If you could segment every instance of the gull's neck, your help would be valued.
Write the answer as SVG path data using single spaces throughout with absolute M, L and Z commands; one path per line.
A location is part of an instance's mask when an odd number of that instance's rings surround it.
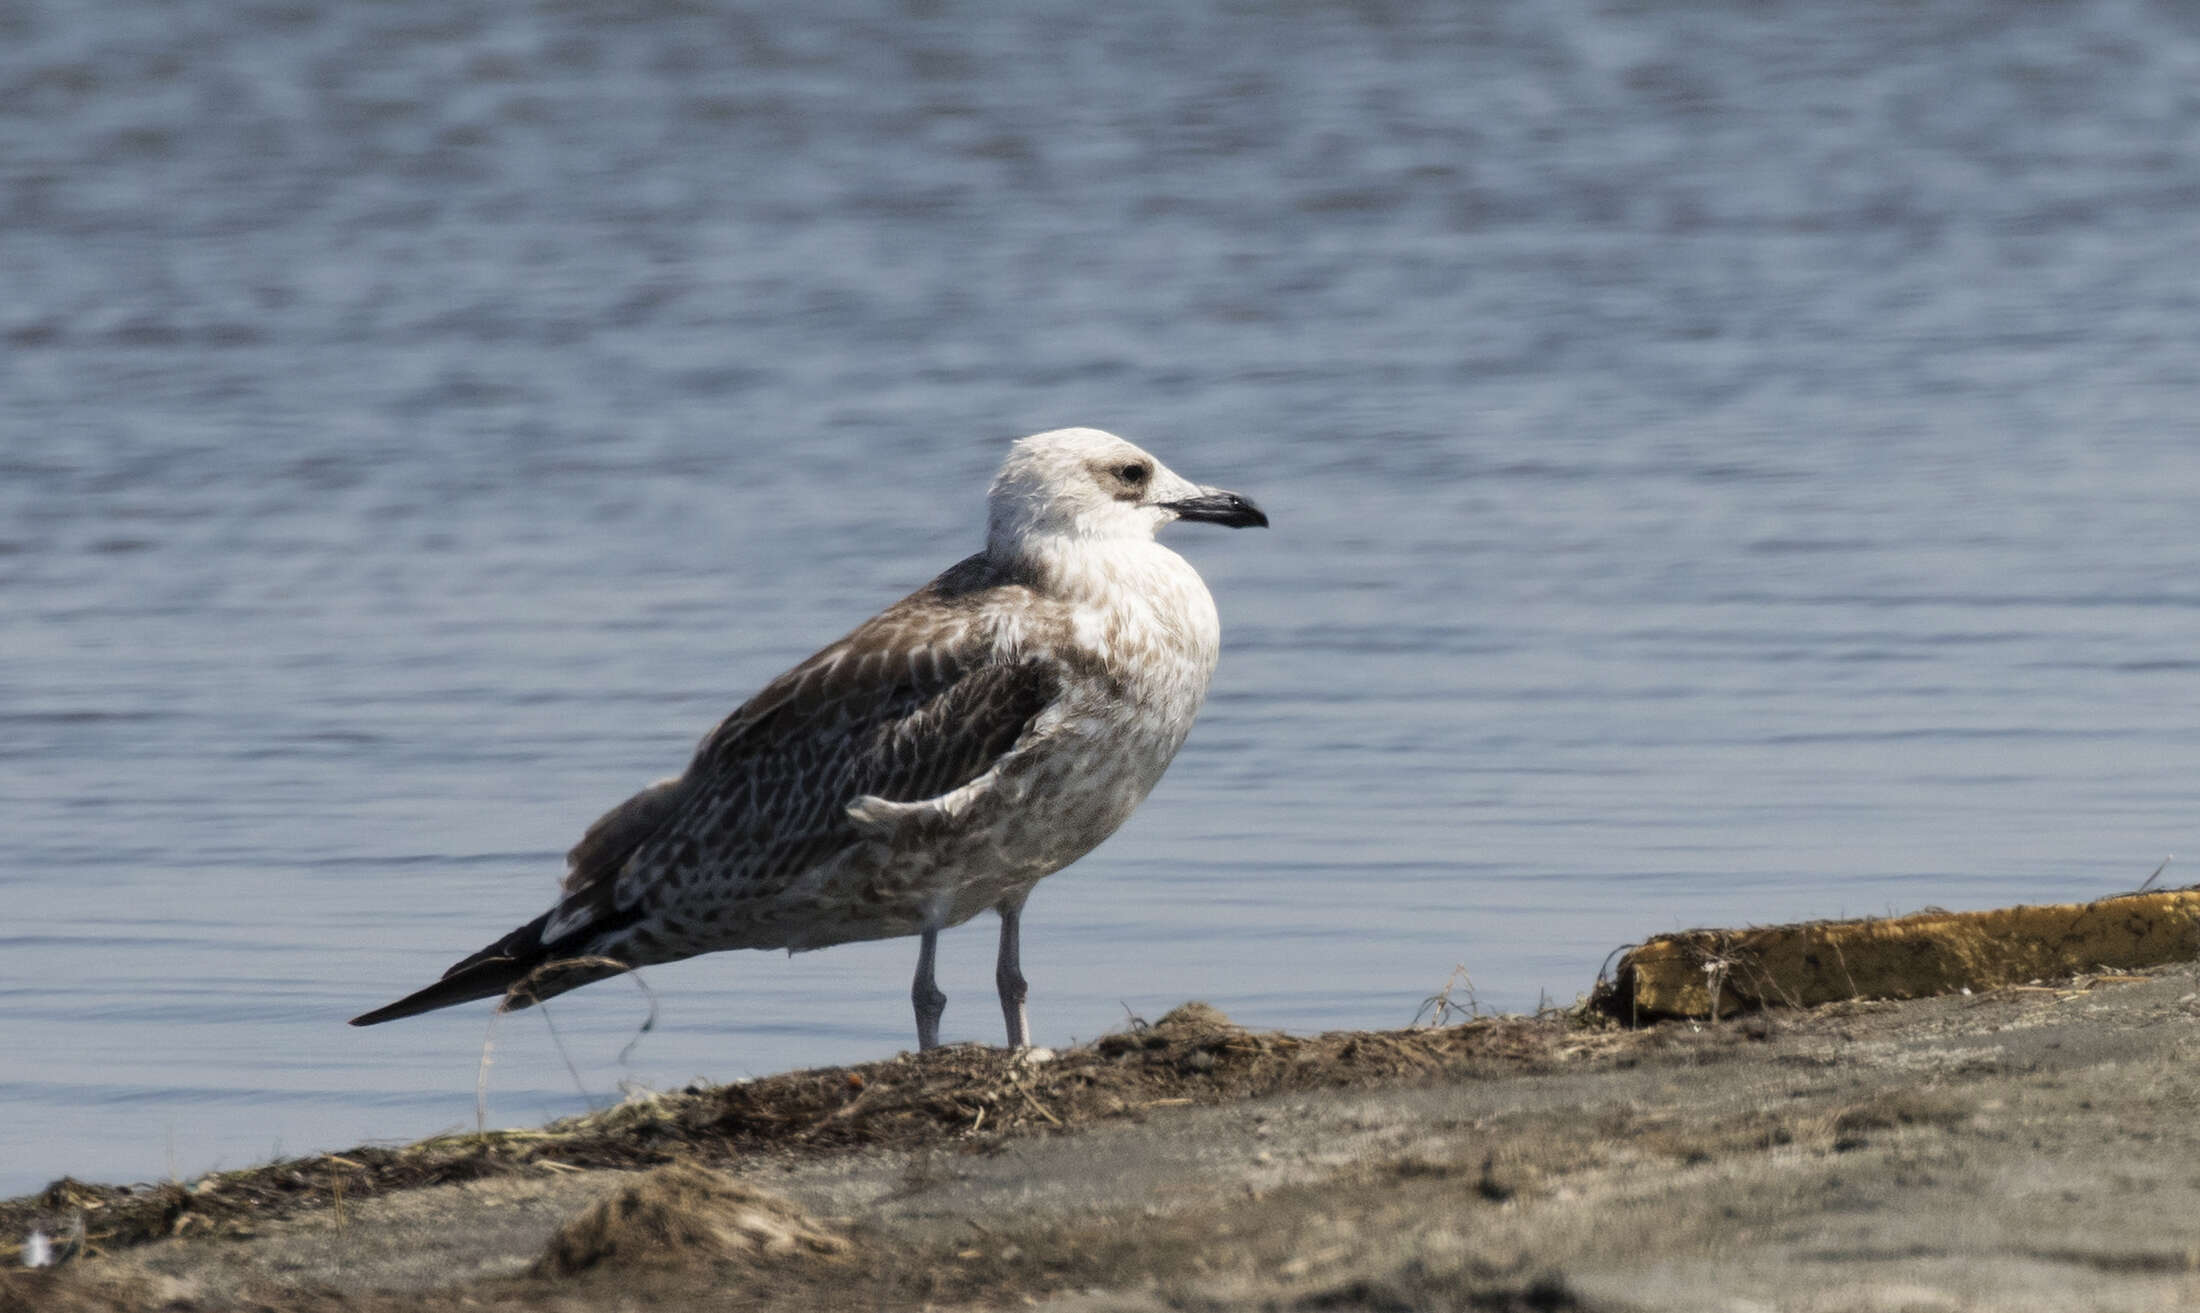
M 988 556 L 998 570 L 1029 584 L 1045 595 L 1076 603 L 1107 605 L 1118 603 L 1127 588 L 1136 589 L 1141 576 L 1190 568 L 1177 554 L 1148 537 L 1127 535 L 1100 537 L 1079 534 L 1040 532 L 988 543 Z
M 1219 652 L 1219 624 L 1212 597 L 1191 564 L 1150 537 L 1102 537 L 1028 534 L 1015 541 L 1013 552 L 1002 553 L 990 545 L 988 555 L 1003 575 L 1071 607 L 1073 644 L 1097 657 L 1132 692 L 1126 695 L 1167 709 L 1161 720 L 1173 742 L 1180 742 L 1202 700 Z

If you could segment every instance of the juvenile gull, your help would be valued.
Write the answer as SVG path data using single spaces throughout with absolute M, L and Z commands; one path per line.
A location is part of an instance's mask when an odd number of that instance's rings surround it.
M 452 967 L 438 983 L 352 1020 L 366 1026 L 490 996 L 515 1009 L 634 967 L 735 948 L 814 949 L 851 941 L 921 935 L 912 993 L 920 1049 L 935 1047 L 946 1000 L 933 979 L 937 934 L 992 907 L 1002 918 L 996 976 L 1011 1048 L 1029 1044 L 1019 949 L 1020 913 L 1034 884 L 1092 850 L 1125 820 L 1157 782 L 1190 730 L 1218 658 L 1219 626 L 1212 598 L 1192 566 L 1153 538 L 1174 519 L 1265 527 L 1266 515 L 1240 495 L 1190 483 L 1129 442 L 1095 429 L 1063 429 L 1018 440 L 990 488 L 987 547 L 770 683 L 704 738 L 685 773 L 647 788 L 598 819 L 572 850 L 555 907 Z

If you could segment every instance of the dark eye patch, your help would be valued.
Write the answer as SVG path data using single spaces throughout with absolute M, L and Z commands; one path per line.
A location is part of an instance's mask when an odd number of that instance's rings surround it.
M 1115 471 L 1117 477 L 1127 484 L 1138 485 L 1145 483 L 1151 474 L 1150 468 L 1143 463 L 1133 462 L 1118 467 Z

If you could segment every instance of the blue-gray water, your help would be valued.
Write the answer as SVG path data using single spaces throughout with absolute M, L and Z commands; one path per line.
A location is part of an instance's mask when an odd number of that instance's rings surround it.
M 1615 945 L 1671 927 L 2093 896 L 2132 885 L 2193 839 L 2200 609 L 2200 24 L 2178 3 L 1120 5 L 514 5 L 478 0 L 182 6 L 145 1 L 0 13 L 0 1192 L 74 1174 L 133 1180 L 471 1124 L 483 1005 L 363 1032 L 342 1025 L 546 906 L 564 848 L 603 806 L 682 764 L 696 736 L 766 679 L 976 545 L 985 480 L 1012 435 L 1073 422 L 1113 428 L 1272 512 L 1269 532 L 1175 531 L 1220 600 L 1227 645 L 1208 711 L 1168 779 L 1121 835 L 1037 892 L 1025 932 L 1037 1038 L 1061 1043 L 1198 996 L 1257 1026 L 1402 1025 L 1461 962 L 1489 1006 L 1572 999 Z M 552 1007 L 589 1095 L 887 1055 L 909 1043 L 907 941 L 802 956 L 724 955 L 650 972 L 664 1017 L 622 1064 L 641 997 L 612 981 Z M 537 1015 L 499 1028 L 489 1114 L 518 1124 L 584 1106 Z M 988 920 L 946 939 L 949 1037 L 997 1040 Z

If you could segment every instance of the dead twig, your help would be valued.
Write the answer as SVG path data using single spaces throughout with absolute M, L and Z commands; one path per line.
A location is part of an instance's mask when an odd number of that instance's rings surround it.
M 657 997 L 632 965 L 605 956 L 583 956 L 545 961 L 507 987 L 498 1007 L 489 1015 L 477 1069 L 475 1108 L 477 1133 L 486 1131 L 486 1088 L 493 1055 L 498 1019 L 505 1013 L 533 1006 L 542 1008 L 543 1019 L 553 1043 L 584 1101 L 595 1105 L 536 988 L 547 977 L 572 970 L 603 969 L 628 975 L 643 993 L 648 1004 L 648 1011 L 634 1038 L 621 1052 L 617 1061 L 624 1064 L 641 1037 L 654 1029 L 659 1013 Z
M 1472 980 L 1464 963 L 1455 964 L 1449 977 L 1438 991 L 1424 999 L 1408 1027 L 1422 1026 L 1424 1016 L 1432 1028 L 1451 1024 L 1455 1017 L 1461 1021 L 1475 1020 L 1482 1015 Z M 1464 1004 L 1453 1001 L 1454 992 L 1464 989 Z

